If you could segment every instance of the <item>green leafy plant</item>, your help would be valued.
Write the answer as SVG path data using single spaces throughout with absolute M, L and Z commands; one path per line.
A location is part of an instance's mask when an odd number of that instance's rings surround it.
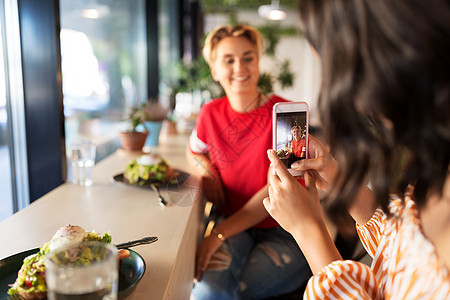
M 128 121 L 132 132 L 136 132 L 139 125 L 143 124 L 147 121 L 162 121 L 167 118 L 168 110 L 163 107 L 159 102 L 153 101 L 149 101 L 138 107 L 134 107 L 130 112 L 126 120 Z
M 280 70 L 276 78 L 282 89 L 292 87 L 294 83 L 295 78 L 295 74 L 291 71 L 290 66 L 290 62 L 287 58 L 284 62 L 282 62 Z
M 265 1 L 259 0 L 200 0 L 202 8 L 205 12 L 214 12 L 221 11 L 219 12 L 228 11 L 233 11 L 245 9 L 252 9 L 257 10 L 260 5 L 266 4 L 270 4 L 272 2 L 269 0 L 263 0 Z M 285 7 L 291 9 L 297 9 L 299 0 L 283 0 L 281 4 Z
M 137 127 L 145 122 L 145 105 L 147 104 L 144 104 L 140 107 L 134 107 L 129 114 L 127 120 L 131 126 L 131 130 L 129 131 L 135 132 L 137 131 Z
M 273 93 L 273 85 L 274 81 L 273 77 L 270 73 L 266 72 L 262 72 L 264 73 L 261 73 L 257 85 L 260 92 L 264 94 L 269 94 Z
M 265 25 L 257 27 L 258 31 L 260 32 L 264 39 L 266 46 L 264 52 L 268 57 L 274 57 L 276 53 L 276 48 L 281 38 L 283 37 L 300 36 L 300 31 L 295 27 L 283 27 L 279 25 L 281 24 L 275 23 L 266 23 Z

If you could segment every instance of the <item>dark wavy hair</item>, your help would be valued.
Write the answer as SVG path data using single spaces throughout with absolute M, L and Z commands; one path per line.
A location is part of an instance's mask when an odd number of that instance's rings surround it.
M 378 203 L 386 213 L 389 200 L 388 194 L 393 191 L 401 193 L 409 183 L 415 185 L 414 196 L 419 208 L 423 206 L 428 196 L 433 193 L 442 195 L 444 182 L 449 173 L 450 137 L 450 12 L 448 0 L 301 0 L 299 7 L 304 34 L 321 58 L 323 80 L 318 106 L 326 140 L 330 145 L 333 155 L 339 163 L 338 182 L 326 204 L 329 215 L 337 225 L 345 225 L 346 213 L 361 185 L 370 182 Z

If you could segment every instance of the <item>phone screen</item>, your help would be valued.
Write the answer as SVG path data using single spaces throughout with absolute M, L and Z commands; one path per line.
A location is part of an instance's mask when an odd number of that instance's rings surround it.
M 295 161 L 307 158 L 307 146 L 308 124 L 308 119 L 307 106 L 306 109 L 295 111 L 275 111 L 275 131 L 274 148 L 278 156 L 283 163 L 293 176 L 302 175 L 303 172 L 297 172 L 291 169 L 291 166 Z M 292 107 L 292 109 L 297 109 L 299 108 Z M 282 110 L 290 110 L 288 109 L 279 109 Z

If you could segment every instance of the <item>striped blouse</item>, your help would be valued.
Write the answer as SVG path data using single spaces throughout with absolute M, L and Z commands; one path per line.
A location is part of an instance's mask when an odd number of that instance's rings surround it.
M 391 195 L 389 209 L 392 214 L 388 219 L 381 209 L 377 209 L 373 216 L 366 224 L 356 226 L 360 238 L 364 247 L 373 259 L 371 268 L 361 263 L 349 260 L 341 261 L 336 261 L 323 268 L 320 272 L 312 277 L 309 281 L 303 299 L 450 299 L 450 281 L 449 272 L 443 262 L 438 256 L 433 245 L 423 234 L 420 227 L 418 212 L 412 199 L 413 188 L 409 186 L 403 203 L 396 195 Z

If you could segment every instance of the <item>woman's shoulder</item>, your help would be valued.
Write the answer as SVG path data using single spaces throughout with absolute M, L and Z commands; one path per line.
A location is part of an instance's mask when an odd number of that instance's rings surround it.
M 445 295 L 442 299 L 450 296 L 450 283 L 448 270 L 438 253 L 434 245 L 423 232 L 420 223 L 420 217 L 413 196 L 414 186 L 409 186 L 405 192 L 402 201 L 398 198 L 392 202 L 389 208 L 393 216 L 387 226 L 396 229 L 395 233 L 388 240 L 387 251 L 391 250 L 391 257 L 395 252 L 396 260 L 391 262 L 390 265 L 399 275 L 392 279 L 394 283 L 393 286 L 399 286 L 398 290 L 406 290 L 412 286 L 418 286 L 422 289 L 407 291 L 413 295 L 409 298 L 436 298 L 436 295 Z M 394 298 L 404 298 L 402 294 Z
M 202 109 L 204 109 L 209 110 L 228 105 L 228 100 L 226 96 L 222 96 L 224 97 L 217 98 L 210 101 L 202 105 Z
M 388 207 L 390 214 L 391 214 L 397 217 L 411 217 L 415 219 L 418 218 L 418 213 L 415 202 L 413 199 L 414 187 L 411 185 L 407 187 L 407 188 L 403 196 L 403 200 L 398 194 L 390 194 L 390 202 Z
M 269 96 L 269 102 L 277 103 L 282 102 L 294 102 L 289 100 L 288 100 L 278 95 L 274 94 L 273 94 Z
M 219 112 L 219 114 L 225 110 L 226 110 L 227 106 L 229 105 L 226 96 L 218 98 L 217 98 L 206 103 L 202 105 L 198 114 L 198 118 L 202 119 L 205 118 L 212 117 L 213 115 L 217 115 Z
M 262 106 L 260 107 L 269 108 L 271 109 L 276 103 L 285 102 L 293 102 L 288 100 L 287 100 L 275 94 L 273 94 L 268 96 L 269 98 L 269 100 Z

